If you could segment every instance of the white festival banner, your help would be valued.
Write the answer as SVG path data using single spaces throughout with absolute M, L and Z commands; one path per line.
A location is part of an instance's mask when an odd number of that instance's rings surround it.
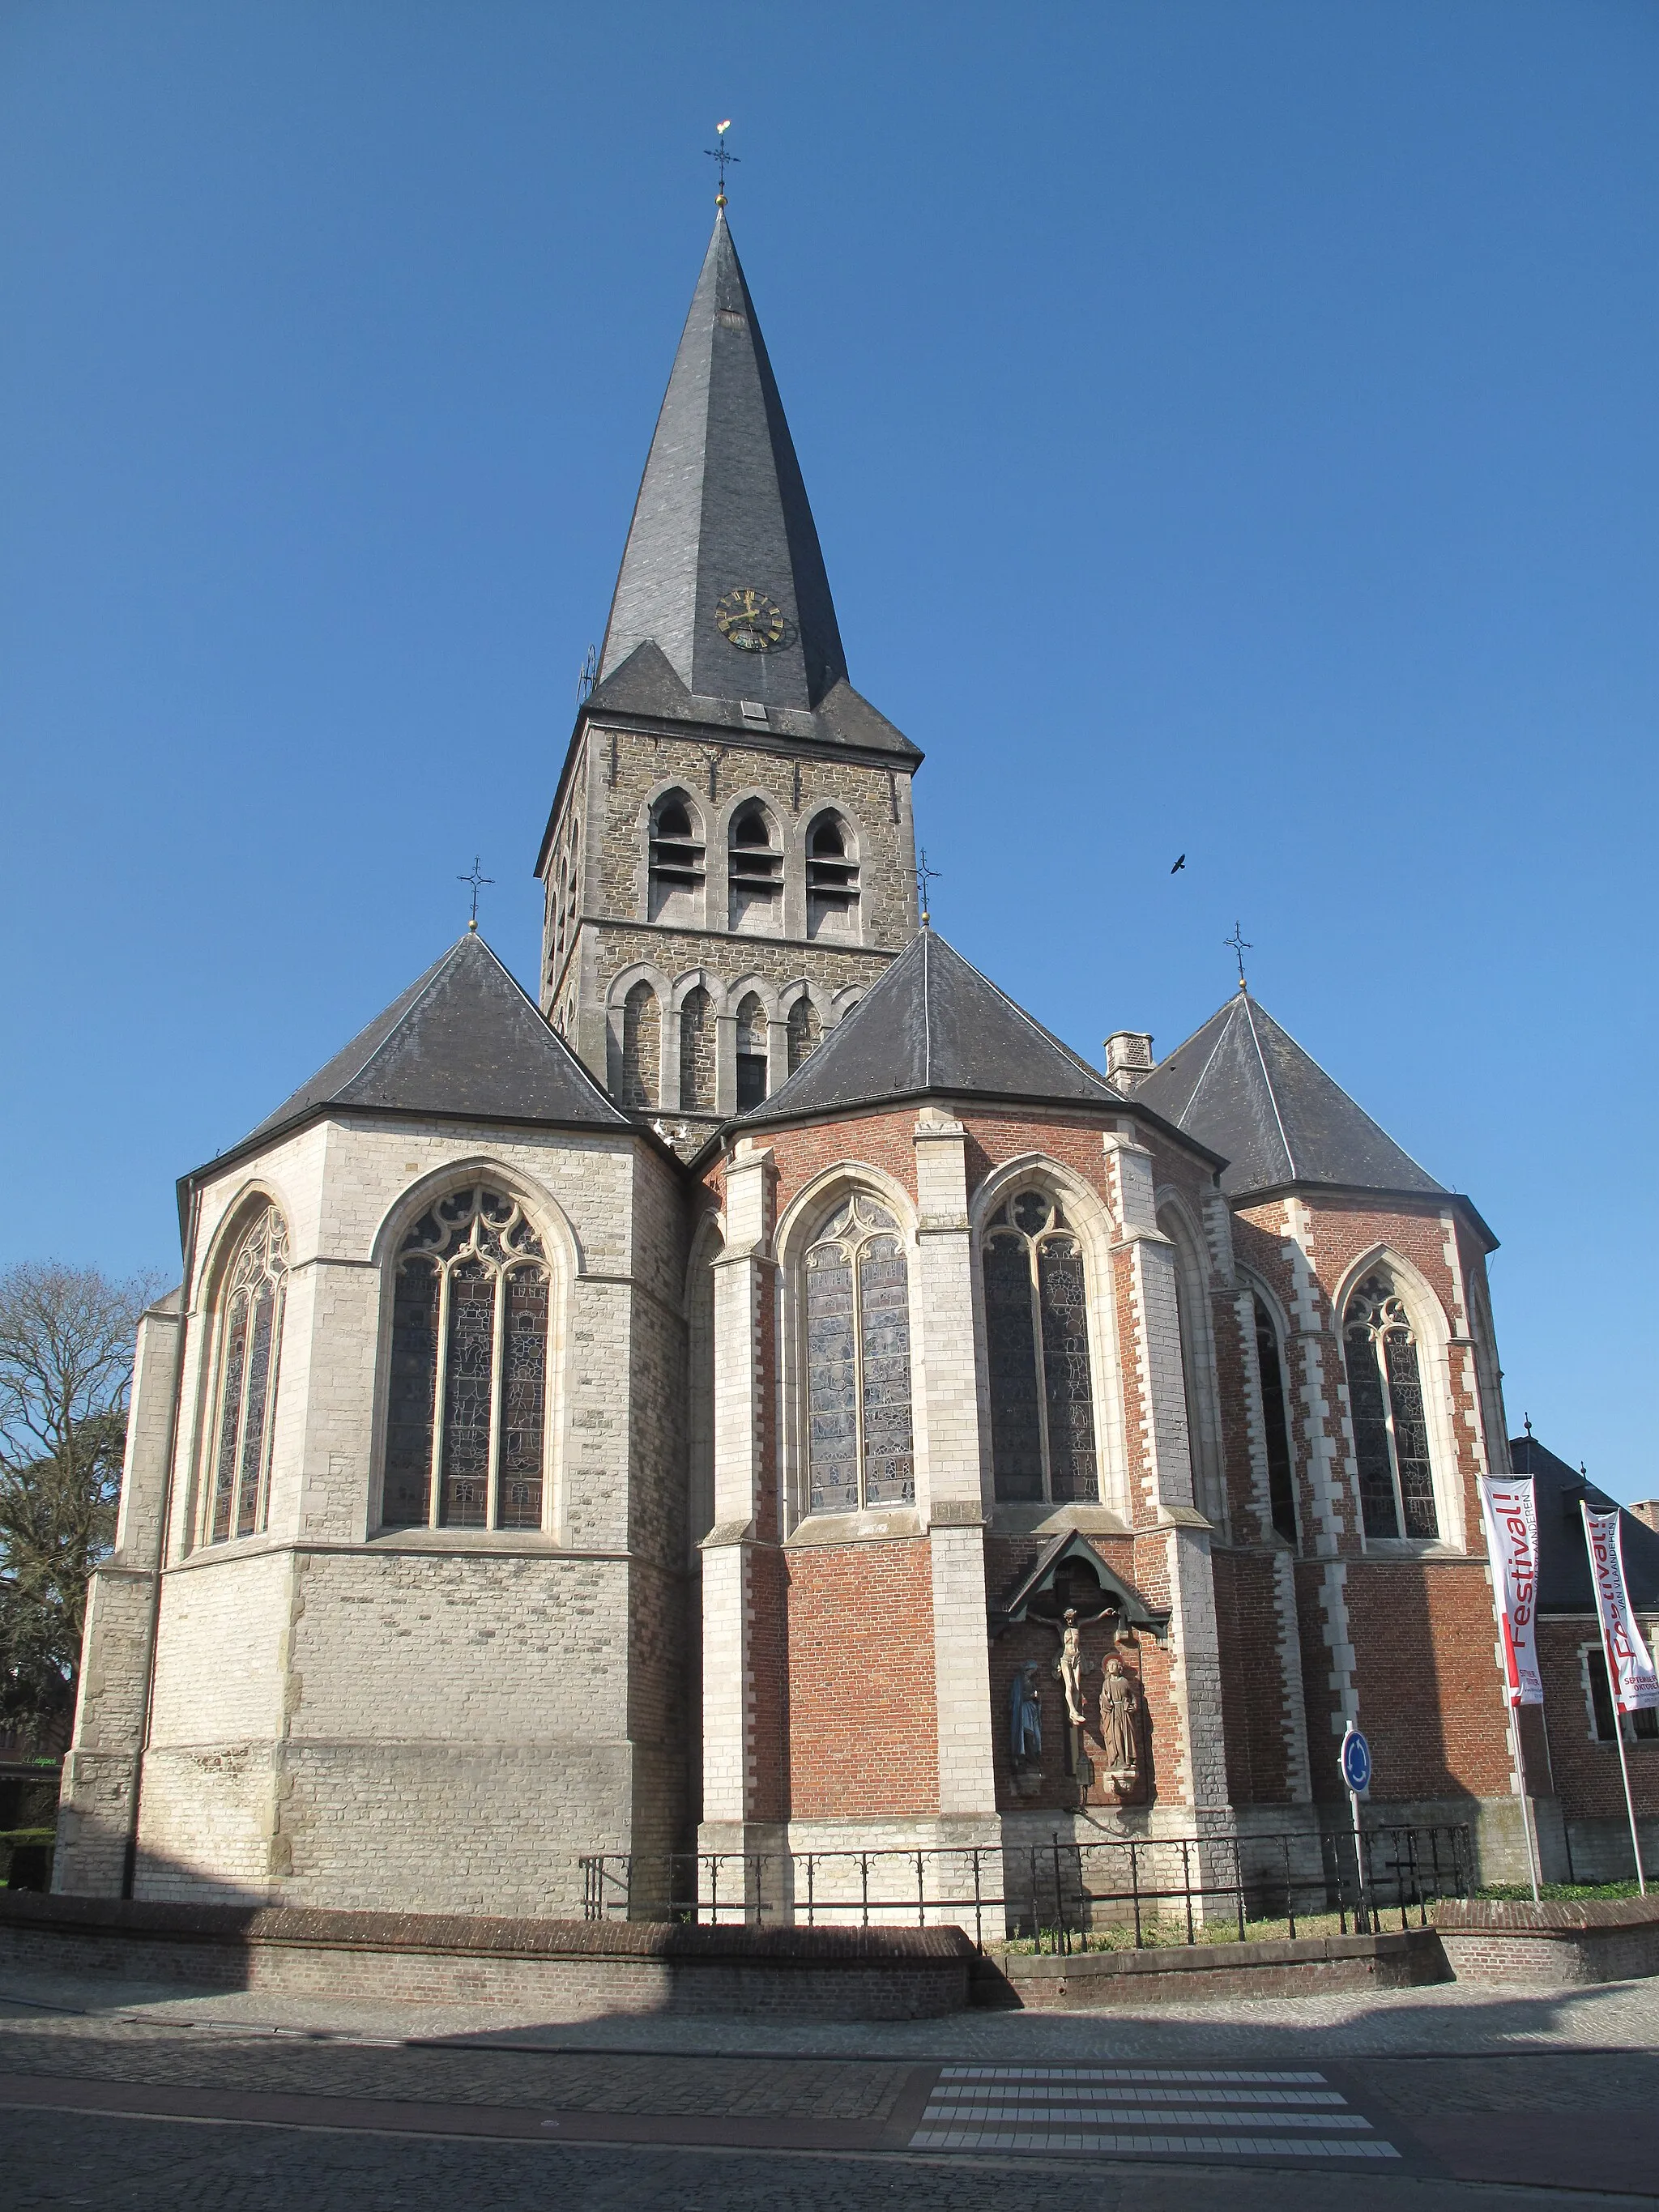
M 1583 1501 L 1581 1506 L 1615 1705 L 1620 1712 L 1659 1709 L 1659 1674 L 1631 1609 L 1624 1571 L 1619 1510 L 1595 1512 Z
M 1536 1507 L 1533 1479 L 1529 1477 L 1507 1480 L 1482 1479 L 1480 1486 L 1489 1553 L 1494 1576 L 1494 1599 L 1502 1633 L 1510 1705 L 1543 1705 L 1543 1691 L 1538 1662 L 1535 1631 L 1538 1554 Z

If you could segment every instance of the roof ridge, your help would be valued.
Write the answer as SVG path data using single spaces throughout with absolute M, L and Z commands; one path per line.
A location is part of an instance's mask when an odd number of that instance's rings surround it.
M 1107 1082 L 1105 1078 L 1062 1039 L 1047 1029 L 947 939 L 940 940 L 1006 1007 L 1047 1043 L 1063 1054 L 1098 1087 L 1117 1103 L 1126 1103 L 1122 1094 Z
M 1187 1116 L 1195 1104 L 1206 1079 L 1231 1027 L 1237 1000 L 1233 1000 L 1221 1010 L 1221 1018 L 1211 1051 L 1194 1084 L 1188 1100 L 1175 1124 L 1177 1128 L 1184 1129 Z
M 1272 1073 L 1267 1066 L 1259 1035 L 1255 1027 L 1252 1006 L 1248 991 L 1241 991 L 1239 995 L 1244 1005 L 1246 1018 L 1273 1111 L 1291 1182 L 1299 1179 L 1294 1152 L 1289 1139 Z
M 925 924 L 921 932 L 921 947 L 923 1024 L 923 1076 L 925 1084 L 932 1084 L 932 1037 L 931 969 L 928 951 L 928 941 L 932 934 L 931 928 Z

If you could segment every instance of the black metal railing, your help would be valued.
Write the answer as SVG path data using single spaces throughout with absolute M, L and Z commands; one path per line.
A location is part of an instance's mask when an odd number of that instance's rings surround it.
M 586 1917 L 617 1917 L 713 1924 L 963 1926 L 982 1949 L 988 1929 L 1063 1953 L 1088 1947 L 1139 1948 L 1197 1940 L 1246 1940 L 1252 1929 L 1296 1938 L 1299 1923 L 1334 1918 L 1341 1934 L 1428 1922 L 1428 1905 L 1438 1898 L 1468 1895 L 1475 1876 L 1472 1833 L 1468 1825 L 1438 1825 L 1333 1830 L 1073 1840 L 1054 1834 L 1047 1845 L 646 1855 L 596 1853 L 581 1858 Z

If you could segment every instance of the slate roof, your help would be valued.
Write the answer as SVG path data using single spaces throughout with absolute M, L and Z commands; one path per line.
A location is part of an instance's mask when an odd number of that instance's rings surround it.
M 1389 1137 L 1247 992 L 1242 990 L 1134 1088 L 1133 1099 L 1227 1158 L 1221 1187 L 1231 1198 L 1294 1184 L 1441 1194 L 1444 1189 Z
M 1106 1080 L 1010 1000 L 931 928 L 924 927 L 797 1071 L 768 1099 L 738 1119 L 738 1128 L 861 1107 L 878 1101 L 924 1095 L 962 1095 L 1094 1105 L 1122 1110 L 1127 1102 Z
M 769 359 L 725 215 L 720 210 L 702 264 L 656 427 L 628 536 L 589 707 L 752 728 L 740 713 L 744 698 L 763 705 L 777 732 L 916 756 L 916 748 L 852 689 L 819 540 Z M 755 587 L 780 606 L 788 624 L 782 641 L 765 653 L 745 653 L 729 643 L 714 622 L 717 602 L 738 587 Z
M 1595 1597 L 1578 1500 L 1586 1496 L 1593 1510 L 1607 1510 L 1616 1503 L 1528 1433 L 1509 1440 L 1511 1472 L 1533 1477 L 1539 1529 L 1539 1608 L 1541 1613 L 1594 1614 Z M 1659 1533 L 1621 1509 L 1620 1544 L 1627 1583 L 1634 1606 L 1643 1612 L 1659 1610 Z
M 389 1006 L 252 1132 L 245 1143 L 262 1140 L 323 1107 L 354 1107 L 514 1121 L 630 1127 L 633 1122 L 607 1097 L 480 936 L 469 930 Z

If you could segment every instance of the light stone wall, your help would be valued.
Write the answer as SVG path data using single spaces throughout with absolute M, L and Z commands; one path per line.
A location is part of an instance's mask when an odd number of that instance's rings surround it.
M 184 1316 L 169 1538 L 151 1696 L 146 1700 L 152 1576 L 110 1569 L 95 1587 L 59 1886 L 106 1894 L 118 1887 L 147 1701 L 136 1872 L 141 1898 L 256 1897 L 292 1904 L 538 1912 L 572 1909 L 580 1850 L 665 1849 L 685 1838 L 684 1215 L 674 1170 L 631 1133 L 530 1131 L 366 1115 L 315 1124 L 206 1184 L 200 1194 Z M 488 1179 L 517 1194 L 541 1230 L 552 1274 L 546 1518 L 542 1533 L 377 1528 L 390 1265 L 409 1223 L 444 1190 Z M 266 1529 L 227 1544 L 204 1541 L 219 1288 L 226 1255 L 249 1206 L 268 1196 L 283 1208 L 290 1252 Z M 134 1435 L 144 1471 L 130 1487 L 123 1531 L 159 1530 L 172 1394 L 152 1392 L 142 1348 Z

